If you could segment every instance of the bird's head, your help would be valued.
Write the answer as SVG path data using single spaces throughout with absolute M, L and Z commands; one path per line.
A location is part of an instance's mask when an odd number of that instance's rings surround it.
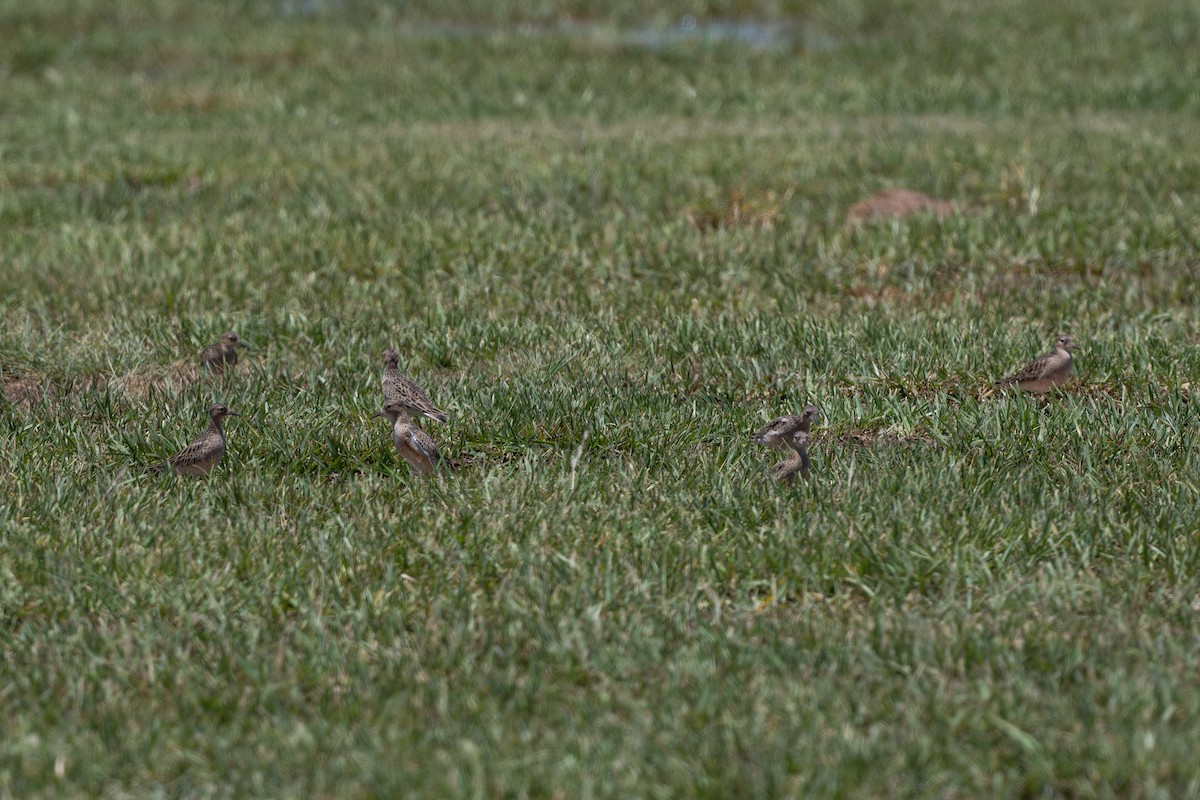
M 240 414 L 233 412 L 226 406 L 222 404 L 215 404 L 209 408 L 209 414 L 210 418 L 216 421 L 228 416 L 240 416 Z
M 398 353 L 393 348 L 389 348 L 384 351 L 383 358 L 385 367 L 398 368 L 399 358 Z
M 373 416 L 379 417 L 383 417 L 387 419 L 394 425 L 399 418 L 407 416 L 407 411 L 400 403 L 389 403 L 384 405 L 381 411 Z

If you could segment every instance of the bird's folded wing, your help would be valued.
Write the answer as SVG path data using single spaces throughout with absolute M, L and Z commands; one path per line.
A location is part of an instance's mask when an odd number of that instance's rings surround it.
M 1042 377 L 1045 372 L 1050 359 L 1049 354 L 1038 358 L 1028 364 L 1013 377 L 1013 382 L 1021 382 L 1035 380 Z
M 405 379 L 400 383 L 404 399 L 414 408 L 424 411 L 429 411 L 438 412 L 438 410 L 421 387 L 410 379 Z
M 432 419 L 443 422 L 448 421 L 449 416 L 434 405 L 422 388 L 411 379 L 406 377 L 401 384 L 404 396 L 402 402 L 426 416 Z
M 216 443 L 205 440 L 200 440 L 189 445 L 169 460 L 173 466 L 184 466 L 202 461 L 212 456 L 216 449 Z
M 1002 379 L 995 382 L 995 386 L 1002 386 L 1014 383 L 1018 383 L 1035 380 L 1041 377 L 1045 371 L 1051 355 L 1046 355 L 1033 360 L 1017 372 Z
M 414 428 L 409 430 L 406 436 L 408 443 L 414 450 L 430 460 L 431 463 L 437 464 L 441 457 L 438 448 L 431 438 L 419 428 Z
M 800 468 L 802 463 L 799 453 L 793 453 L 790 457 L 773 465 L 769 469 L 769 473 L 774 477 L 779 478 L 792 474 Z
M 763 443 L 780 435 L 789 422 L 789 418 L 785 417 L 781 417 L 771 421 L 752 438 L 752 442 Z

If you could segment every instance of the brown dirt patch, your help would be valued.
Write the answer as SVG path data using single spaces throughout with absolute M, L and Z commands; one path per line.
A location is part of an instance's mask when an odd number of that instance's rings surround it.
M 852 206 L 848 212 L 849 219 L 855 223 L 904 218 L 918 214 L 931 213 L 939 219 L 955 214 L 957 210 L 954 204 L 948 201 L 938 200 L 916 191 L 900 188 L 892 188 L 883 190 Z
M 169 366 L 165 372 L 143 373 L 129 373 L 115 380 L 114 384 L 131 399 L 144 400 L 151 392 L 166 393 L 179 393 L 195 382 L 199 376 L 199 369 L 197 365 L 185 362 L 180 362 Z
M 181 362 L 159 371 L 142 373 L 134 372 L 118 377 L 97 374 L 69 376 L 61 383 L 56 383 L 47 376 L 34 372 L 26 372 L 18 374 L 3 374 L 0 378 L 0 387 L 5 398 L 13 406 L 27 409 L 37 403 L 58 400 L 70 400 L 92 392 L 103 391 L 110 387 L 118 389 L 131 399 L 143 400 L 153 392 L 176 394 L 181 392 L 198 380 L 199 370 L 196 364 Z
M 57 389 L 50 379 L 37 373 L 24 373 L 17 375 L 3 375 L 0 379 L 4 396 L 11 405 L 27 409 L 37 403 L 52 399 L 57 396 Z
M 181 113 L 200 114 L 243 110 L 247 105 L 243 98 L 235 94 L 202 88 L 188 88 L 177 91 L 159 93 L 151 99 L 151 104 L 156 111 L 167 113 Z

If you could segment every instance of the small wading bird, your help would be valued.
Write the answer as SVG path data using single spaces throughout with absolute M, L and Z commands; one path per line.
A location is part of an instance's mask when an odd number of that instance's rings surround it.
M 436 444 L 429 435 L 412 421 L 405 406 L 400 403 L 387 403 L 381 412 L 374 415 L 386 418 L 391 425 L 392 437 L 397 452 L 412 469 L 423 475 L 430 476 L 441 470 L 456 468 L 457 464 L 442 456 Z
M 204 477 L 219 463 L 225 451 L 226 441 L 221 419 L 228 416 L 240 416 L 221 404 L 215 404 L 209 410 L 209 426 L 198 438 L 177 454 L 165 461 L 151 466 L 149 471 L 160 472 L 171 469 L 177 474 L 195 477 Z
M 205 348 L 200 355 L 200 362 L 201 366 L 216 374 L 223 374 L 226 368 L 236 364 L 238 358 L 237 349 L 249 347 L 241 341 L 236 333 L 231 331 L 223 334 L 219 341 Z
M 1020 390 L 1039 395 L 1043 395 L 1066 382 L 1070 374 L 1073 361 L 1072 351 L 1077 348 L 1071 336 L 1061 335 L 1055 341 L 1054 350 L 1033 360 L 1019 371 L 994 383 L 997 388 L 1016 384 Z
M 399 354 L 390 347 L 384 352 L 384 370 L 382 376 L 382 386 L 384 405 L 399 405 L 407 414 L 418 418 L 422 416 L 441 422 L 448 422 L 448 416 L 434 405 L 420 386 L 410 378 L 398 371 Z
M 789 458 L 772 466 L 769 471 L 774 478 L 784 483 L 792 483 L 797 473 L 807 478 L 811 467 L 807 452 L 807 446 L 811 425 L 819 416 L 819 410 L 813 406 L 806 406 L 800 415 L 782 416 L 771 421 L 750 440 L 754 443 L 785 451 L 791 450 L 792 454 Z
M 793 454 L 787 459 L 772 466 L 768 472 L 778 481 L 787 484 L 793 483 L 797 474 L 808 479 L 811 465 L 807 454 L 808 432 L 796 429 L 786 437 L 786 444 L 793 450 Z
M 790 446 L 787 439 L 794 431 L 810 432 L 812 423 L 820 416 L 817 408 L 811 405 L 805 407 L 801 414 L 782 416 L 772 420 L 751 439 L 753 443 L 767 446 L 777 450 L 786 451 Z

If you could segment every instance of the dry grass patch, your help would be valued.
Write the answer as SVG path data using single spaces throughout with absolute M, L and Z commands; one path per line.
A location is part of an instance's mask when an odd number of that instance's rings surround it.
M 780 207 L 787 198 L 779 198 L 773 190 L 760 197 L 748 197 L 741 190 L 730 193 L 723 205 L 714 206 L 702 206 L 687 210 L 685 216 L 689 223 L 701 232 L 746 227 L 764 229 L 772 228 L 780 219 Z
M 196 382 L 200 377 L 199 367 L 193 363 L 180 361 L 171 365 L 164 370 L 152 372 L 132 372 L 115 379 L 112 383 L 131 399 L 139 401 L 146 399 L 151 393 L 179 394 Z
M 913 446 L 924 445 L 931 446 L 936 444 L 936 440 L 926 434 L 914 433 L 903 434 L 892 431 L 860 428 L 854 428 L 836 436 L 836 440 L 842 444 L 854 444 L 865 447 L 888 446 Z
M 149 106 L 157 112 L 170 114 L 181 113 L 203 114 L 207 113 L 240 111 L 250 107 L 245 98 L 238 94 L 199 87 L 188 87 L 178 90 L 150 92 L 147 99 Z
M 931 213 L 940 220 L 959 212 L 957 208 L 951 201 L 937 200 L 917 191 L 901 188 L 892 188 L 883 190 L 852 206 L 848 212 L 849 221 L 856 224 L 867 222 L 906 218 L 914 215 Z
M 32 372 L 17 374 L 11 374 L 0 376 L 4 396 L 11 406 L 28 409 L 35 404 L 55 399 L 58 394 L 58 390 L 54 383 L 46 376 Z

